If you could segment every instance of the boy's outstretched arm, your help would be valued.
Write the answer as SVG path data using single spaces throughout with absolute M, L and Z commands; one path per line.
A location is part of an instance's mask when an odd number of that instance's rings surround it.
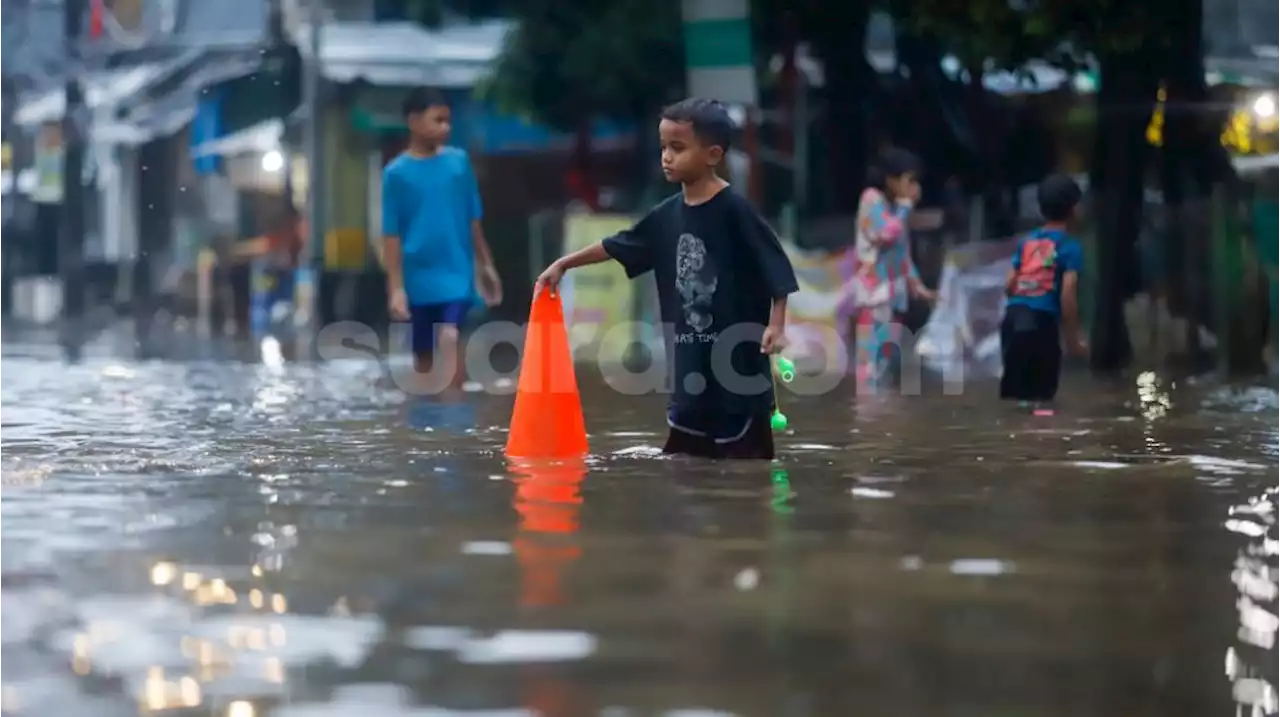
M 1061 295 L 1061 309 L 1062 329 L 1069 350 L 1076 355 L 1084 355 L 1087 349 L 1079 324 L 1078 291 L 1078 273 L 1074 271 L 1068 271 L 1063 273 Z
M 611 260 L 620 262 L 630 279 L 653 269 L 653 243 L 656 208 L 629 229 L 558 259 L 539 276 L 535 284 L 534 294 L 535 298 L 544 288 L 554 292 L 565 272 L 574 268 L 601 263 Z
M 601 241 L 560 258 L 551 264 L 538 278 L 535 283 L 534 292 L 535 297 L 545 289 L 555 292 L 565 272 L 571 269 L 605 262 L 612 258 L 606 250 L 602 241 Z
M 501 304 L 503 297 L 503 289 L 500 277 L 497 272 L 480 220 L 475 218 L 472 223 L 471 231 L 476 261 L 477 277 L 482 298 L 488 306 L 493 307 Z
M 769 322 L 763 335 L 761 343 L 761 352 L 768 354 L 776 353 L 782 350 L 785 346 L 786 318 L 788 301 L 787 296 L 773 297 L 771 308 Z
M 469 186 L 468 211 L 471 218 L 471 235 L 475 260 L 476 277 L 480 294 L 486 305 L 493 307 L 499 305 L 503 298 L 503 286 L 494 263 L 491 250 L 482 227 L 483 205 L 477 179 L 468 157 L 465 164 L 466 175 Z
M 407 306 L 404 290 L 402 254 L 402 247 L 400 237 L 396 235 L 385 235 L 383 239 L 383 260 L 387 277 L 388 303 L 393 318 L 397 320 L 405 320 L 407 316 Z
M 478 218 L 472 221 L 471 231 L 474 251 L 475 251 L 477 264 L 482 267 L 493 267 L 493 262 L 492 253 L 484 233 L 481 221 Z
M 771 303 L 769 322 L 765 328 L 761 342 L 761 353 L 777 353 L 784 348 L 786 327 L 788 296 L 798 290 L 798 282 L 791 261 L 774 231 L 752 206 L 744 200 L 738 204 L 737 210 L 742 239 L 762 282 L 760 289 L 769 296 Z
M 388 307 L 392 319 L 396 321 L 404 321 L 409 319 L 408 303 L 404 288 L 400 214 L 398 187 L 390 166 L 383 173 L 382 188 L 382 204 L 381 208 L 383 236 L 383 264 L 387 275 Z

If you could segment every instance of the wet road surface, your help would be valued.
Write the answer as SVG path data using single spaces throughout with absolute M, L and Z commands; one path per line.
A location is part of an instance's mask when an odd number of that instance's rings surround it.
M 72 717 L 159 714 L 241 717 L 642 716 L 1047 715 L 1262 715 L 1276 712 L 1277 401 L 1274 390 L 1173 382 L 1154 375 L 1108 387 L 1076 378 L 1057 417 L 1036 419 L 996 404 L 992 386 L 973 384 L 961 396 L 784 397 L 794 432 L 780 440 L 781 461 L 770 467 L 662 459 L 661 397 L 619 399 L 587 370 L 580 374 L 594 454 L 586 466 L 508 468 L 501 455 L 511 397 L 475 395 L 451 404 L 410 398 L 389 386 L 378 365 L 353 361 L 307 365 L 221 361 L 141 362 L 91 354 L 78 366 L 65 366 L 52 348 L 7 341 L 0 384 L 3 412 L 3 714 Z

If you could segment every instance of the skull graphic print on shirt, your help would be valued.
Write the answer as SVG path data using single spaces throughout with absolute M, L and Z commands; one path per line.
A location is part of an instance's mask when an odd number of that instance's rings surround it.
M 684 318 L 691 329 L 701 334 L 713 325 L 714 319 L 712 308 L 718 280 L 716 268 L 703 241 L 693 234 L 685 233 L 679 236 L 676 255 L 676 287 L 681 297 Z

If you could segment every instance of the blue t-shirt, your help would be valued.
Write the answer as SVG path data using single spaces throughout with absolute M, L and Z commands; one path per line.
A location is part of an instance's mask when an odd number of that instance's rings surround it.
M 1063 230 L 1040 228 L 1020 240 L 1014 254 L 1012 266 L 1016 274 L 1008 304 L 1026 306 L 1032 309 L 1058 315 L 1060 311 L 1060 297 L 1063 277 L 1066 272 L 1081 273 L 1083 266 L 1082 250 L 1078 241 L 1068 235 Z
M 461 148 L 445 147 L 435 156 L 422 158 L 403 153 L 384 168 L 382 186 L 382 231 L 385 236 L 399 236 L 402 248 L 404 284 L 408 300 L 412 306 L 470 300 L 475 296 L 474 259 L 471 224 L 482 217 L 482 206 L 477 183 L 467 155 Z

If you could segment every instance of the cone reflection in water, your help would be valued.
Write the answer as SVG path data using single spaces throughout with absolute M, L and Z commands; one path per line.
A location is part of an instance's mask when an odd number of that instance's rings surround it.
M 512 462 L 511 469 L 515 476 L 514 507 L 519 516 L 519 532 L 513 546 L 522 572 L 521 606 L 531 608 L 549 607 L 565 603 L 560 581 L 564 571 L 582 555 L 577 540 L 580 507 L 583 501 L 580 490 L 587 468 L 581 459 L 561 463 L 543 462 Z
M 588 714 L 579 700 L 574 681 L 564 678 L 562 670 L 552 666 L 534 664 L 520 666 L 520 681 L 523 706 L 531 710 L 532 714 L 550 717 L 574 717 Z
M 543 290 L 533 301 L 526 335 L 506 452 L 509 457 L 557 459 L 584 456 L 588 450 L 585 427 L 569 341 L 560 298 Z

